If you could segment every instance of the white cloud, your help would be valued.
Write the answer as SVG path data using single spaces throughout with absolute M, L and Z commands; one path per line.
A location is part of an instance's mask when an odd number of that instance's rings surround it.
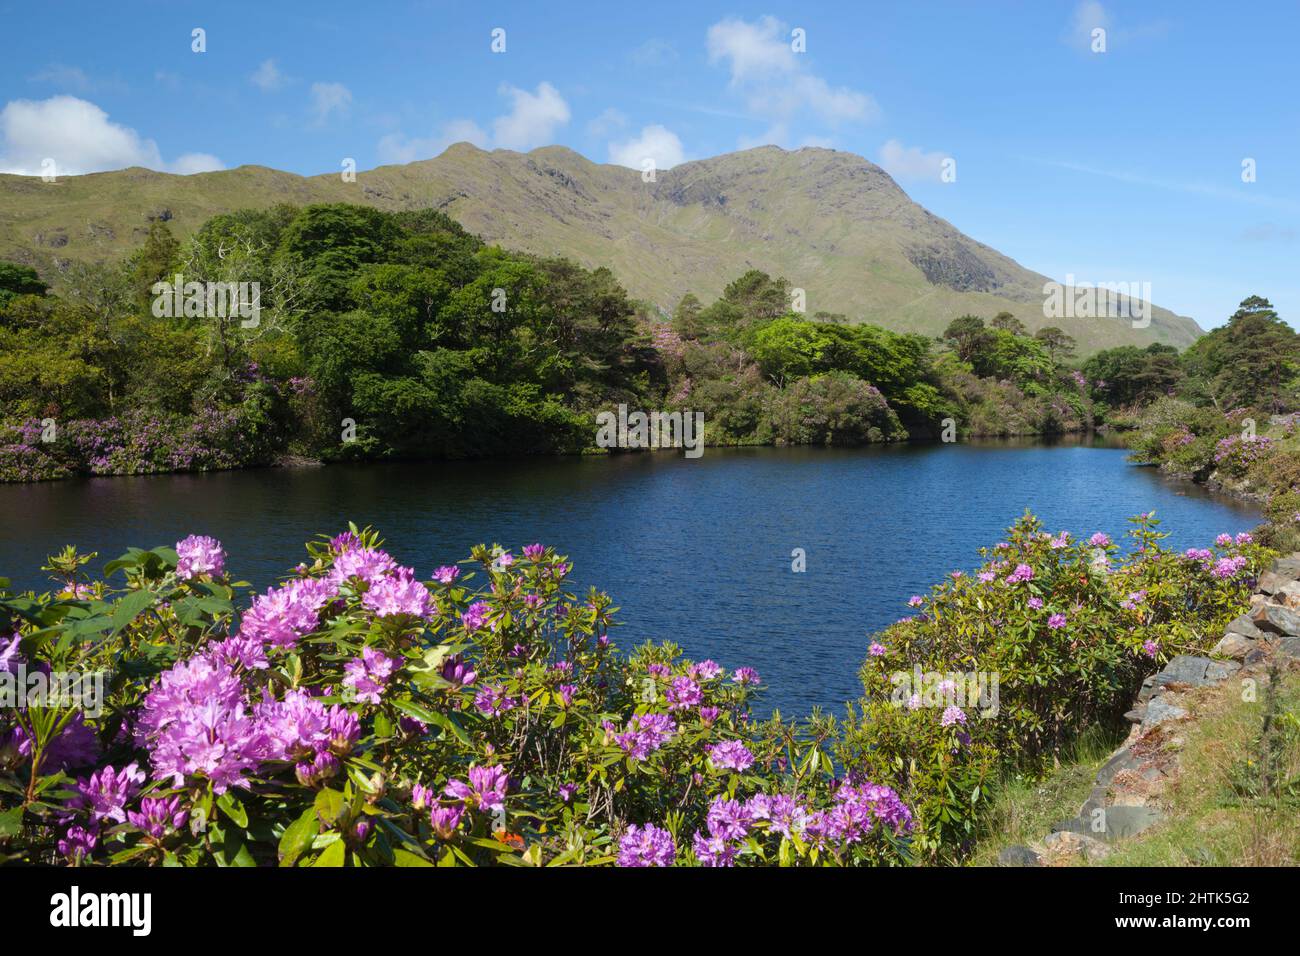
M 7 103 L 0 113 L 0 172 L 40 176 L 45 159 L 53 159 L 56 175 L 75 175 L 137 166 L 185 174 L 224 168 L 220 160 L 208 154 L 187 153 L 170 164 L 164 162 L 155 141 L 140 136 L 134 129 L 110 121 L 107 114 L 95 104 L 72 96 L 60 95 L 41 101 L 17 100 Z
M 939 180 L 946 154 L 939 152 L 927 152 L 918 147 L 906 147 L 896 139 L 890 139 L 880 148 L 878 156 L 880 165 L 893 176 L 898 179 Z
M 489 135 L 471 120 L 461 119 L 445 123 L 436 135 L 426 138 L 408 138 L 399 132 L 384 136 L 379 142 L 377 149 L 380 163 L 407 163 L 439 155 L 449 146 L 458 142 L 468 142 L 480 148 L 487 148 Z
M 344 84 L 334 82 L 314 82 L 310 89 L 312 102 L 311 109 L 318 124 L 324 124 L 334 112 L 345 116 L 351 107 L 352 94 Z
M 609 155 L 612 163 L 642 170 L 646 159 L 652 160 L 656 170 L 668 169 L 683 162 L 685 156 L 682 144 L 678 136 L 663 126 L 657 124 L 644 127 L 637 137 L 622 142 L 609 144 Z
M 288 79 L 280 72 L 273 59 L 267 59 L 261 63 L 257 69 L 249 78 L 250 82 L 264 92 L 272 92 L 282 88 Z
M 501 92 L 513 100 L 512 112 L 493 120 L 493 142 L 500 147 L 525 150 L 550 143 L 556 130 L 568 122 L 571 114 L 567 103 L 551 83 L 541 82 L 534 93 L 504 85 Z
M 752 22 L 730 17 L 712 25 L 706 34 L 709 62 L 725 64 L 730 74 L 730 88 L 744 98 L 750 114 L 771 124 L 763 137 L 746 139 L 742 142 L 755 143 L 759 140 L 784 144 L 791 140 L 791 126 L 814 120 L 834 126 L 846 122 L 868 122 L 880 117 L 880 108 L 872 96 L 843 86 L 835 87 L 806 67 L 806 54 L 797 54 L 792 50 L 790 32 L 786 25 L 769 15 Z
M 189 153 L 179 156 L 169 167 L 169 171 L 182 175 L 187 175 L 222 170 L 226 168 L 220 159 L 210 154 L 204 153 Z
M 569 106 L 551 83 L 541 82 L 534 93 L 504 85 L 500 92 L 512 99 L 512 108 L 510 112 L 494 119 L 491 135 L 471 119 L 459 118 L 445 123 L 433 135 L 426 137 L 407 137 L 400 131 L 388 134 L 379 140 L 377 151 L 380 161 L 387 163 L 406 163 L 439 155 L 448 145 L 465 140 L 482 149 L 493 147 L 524 150 L 553 143 L 556 130 L 570 120 Z M 601 115 L 608 120 L 611 110 Z

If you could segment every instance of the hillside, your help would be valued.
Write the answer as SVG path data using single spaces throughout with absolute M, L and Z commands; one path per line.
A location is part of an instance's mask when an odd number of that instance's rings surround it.
M 668 311 L 688 291 L 707 301 L 717 296 L 726 282 L 753 267 L 784 277 L 807 292 L 808 313 L 825 311 L 903 331 L 937 334 L 957 314 L 1011 312 L 1032 329 L 1058 323 L 1077 339 L 1081 352 L 1157 340 L 1184 347 L 1201 333 L 1195 322 L 1157 307 L 1149 329 L 1133 329 L 1128 321 L 1101 319 L 1044 320 L 1041 308 L 1044 278 L 971 238 L 913 202 L 881 168 L 853 154 L 814 148 L 789 151 L 769 146 L 682 164 L 645 183 L 637 170 L 593 163 L 565 147 L 552 146 L 524 154 L 503 150 L 487 152 L 461 142 L 430 160 L 360 172 L 353 184 L 334 174 L 306 177 L 255 166 L 183 177 L 136 168 L 45 183 L 35 178 L 0 176 L 0 257 L 27 263 L 52 276 L 64 261 L 121 256 L 139 243 L 151 219 L 163 218 L 179 236 L 186 236 L 211 215 L 241 207 L 263 208 L 275 203 L 354 202 L 386 209 L 440 208 L 489 241 L 530 253 L 568 255 L 586 266 L 609 265 L 632 295 Z

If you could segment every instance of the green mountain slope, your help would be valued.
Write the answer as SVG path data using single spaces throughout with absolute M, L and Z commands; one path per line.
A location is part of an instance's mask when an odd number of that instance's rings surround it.
M 1201 334 L 1193 320 L 1156 308 L 1149 329 L 1134 329 L 1127 319 L 1044 319 L 1042 308 L 1044 278 L 967 236 L 913 202 L 881 168 L 854 154 L 815 148 L 788 151 L 768 146 L 683 164 L 644 182 L 640 171 L 594 163 L 564 147 L 546 147 L 524 154 L 503 150 L 487 152 L 462 142 L 431 160 L 361 172 L 351 184 L 337 174 L 307 177 L 254 166 L 188 177 L 135 168 L 45 183 L 33 178 L 0 175 L 0 256 L 34 265 L 52 279 L 67 261 L 121 256 L 139 243 L 153 218 L 164 218 L 182 238 L 215 213 L 270 204 L 348 201 L 387 209 L 440 208 L 489 241 L 536 254 L 565 254 L 588 266 L 609 265 L 631 293 L 668 311 L 688 291 L 709 302 L 732 279 L 753 267 L 784 277 L 806 292 L 808 313 L 826 311 L 900 330 L 937 334 L 958 314 L 1010 311 L 1032 329 L 1057 324 L 1077 339 L 1082 354 L 1117 345 L 1160 341 L 1182 347 Z

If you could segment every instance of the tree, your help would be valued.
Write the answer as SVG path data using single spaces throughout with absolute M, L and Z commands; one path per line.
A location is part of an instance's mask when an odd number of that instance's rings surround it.
M 1189 372 L 1208 383 L 1212 401 L 1225 410 L 1238 407 L 1257 406 L 1277 413 L 1297 406 L 1295 381 L 1300 360 L 1300 337 L 1278 316 L 1268 299 L 1253 295 L 1244 300 L 1226 324 L 1208 333 L 1187 349 L 1183 360 Z
M 1048 326 L 1040 329 L 1035 333 L 1034 338 L 1043 344 L 1051 361 L 1056 364 L 1062 359 L 1073 355 L 1076 347 L 1075 339 L 1056 326 Z
M 36 271 L 30 267 L 7 261 L 0 260 L 0 309 L 2 309 L 14 298 L 21 295 L 45 295 L 49 287 L 39 277 Z
M 993 339 L 986 328 L 983 318 L 967 314 L 953 320 L 943 334 L 943 339 L 951 344 L 959 358 L 965 362 L 973 362 L 979 352 L 988 346 Z
M 1011 313 L 1006 311 L 1000 311 L 992 320 L 990 324 L 993 328 L 1006 331 L 1018 336 L 1024 336 L 1028 334 L 1025 325 Z

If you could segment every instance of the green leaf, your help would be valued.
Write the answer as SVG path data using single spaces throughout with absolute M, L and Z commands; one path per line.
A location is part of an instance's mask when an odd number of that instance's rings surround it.
M 0 814 L 0 838 L 6 838 L 16 836 L 22 829 L 23 807 L 16 807 Z
M 346 863 L 346 848 L 343 840 L 338 840 L 329 845 L 315 860 L 312 864 L 313 867 L 343 867 Z
M 398 848 L 393 851 L 393 860 L 395 866 L 402 867 L 432 867 L 435 865 L 423 857 L 404 849 Z
M 116 604 L 112 616 L 112 634 L 117 634 L 157 600 L 158 596 L 154 592 L 147 590 L 131 591 Z
M 221 811 L 241 828 L 247 828 L 248 824 L 247 812 L 240 801 L 232 793 L 228 792 L 216 798 L 217 805 Z
M 278 849 L 281 866 L 290 867 L 294 865 L 299 857 L 310 848 L 313 841 L 319 832 L 320 824 L 316 806 L 310 806 L 296 820 L 286 828 L 280 840 Z
M 335 790 L 327 788 L 321 790 L 317 795 L 314 808 L 322 822 L 328 826 L 333 826 L 339 819 L 344 809 L 344 799 L 343 794 Z

